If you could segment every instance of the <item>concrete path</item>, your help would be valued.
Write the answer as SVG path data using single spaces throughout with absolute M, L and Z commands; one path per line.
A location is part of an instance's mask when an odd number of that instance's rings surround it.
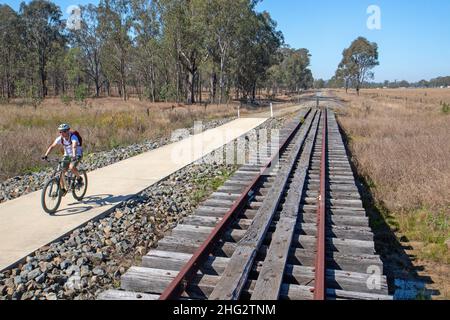
M 69 193 L 63 199 L 59 210 L 53 217 L 46 214 L 41 207 L 40 201 L 41 191 L 34 192 L 13 200 L 0 204 L 0 270 L 7 268 L 34 251 L 58 239 L 92 219 L 108 212 L 122 202 L 205 155 L 264 123 L 268 119 L 263 117 L 240 118 L 221 126 L 190 137 L 183 140 L 116 163 L 106 167 L 88 173 L 89 182 L 87 194 L 83 202 L 76 202 Z

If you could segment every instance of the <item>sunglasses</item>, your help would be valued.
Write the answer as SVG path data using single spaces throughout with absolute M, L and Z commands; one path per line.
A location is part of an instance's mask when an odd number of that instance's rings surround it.
M 69 132 L 68 131 L 68 130 L 64 131 L 59 131 L 60 134 L 65 133 Z

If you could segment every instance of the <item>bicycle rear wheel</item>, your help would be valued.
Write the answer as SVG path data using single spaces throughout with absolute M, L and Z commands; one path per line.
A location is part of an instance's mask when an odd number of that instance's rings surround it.
M 60 190 L 59 179 L 53 178 L 46 183 L 41 195 L 41 203 L 43 210 L 49 214 L 54 214 L 57 210 L 61 202 L 62 196 Z
M 73 183 L 75 184 L 75 185 L 72 191 L 73 196 L 76 200 L 81 201 L 82 201 L 87 191 L 88 184 L 88 180 L 86 172 L 84 170 L 80 170 L 79 172 L 83 180 L 82 183 L 82 185 L 78 185 L 78 182 Z

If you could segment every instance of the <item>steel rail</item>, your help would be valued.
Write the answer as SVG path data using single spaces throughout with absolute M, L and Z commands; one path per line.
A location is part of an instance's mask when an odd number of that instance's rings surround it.
M 226 230 L 235 215 L 243 209 L 249 198 L 249 194 L 269 167 L 278 160 L 279 156 L 287 147 L 289 143 L 298 131 L 302 124 L 301 120 L 299 122 L 289 135 L 283 142 L 279 149 L 267 163 L 263 166 L 258 174 L 250 183 L 243 192 L 239 198 L 234 201 L 232 206 L 227 212 L 223 218 L 199 248 L 195 252 L 189 261 L 183 267 L 169 285 L 163 292 L 159 298 L 159 300 L 174 300 L 180 297 L 183 292 L 187 288 L 188 284 L 196 274 L 202 264 L 208 257 L 214 246 Z M 309 109 L 304 116 L 304 118 L 308 117 L 311 113 L 311 109 Z
M 318 200 L 317 217 L 317 249 L 315 267 L 315 277 L 314 296 L 314 300 L 325 300 L 326 285 L 325 282 L 325 272 L 326 268 L 325 263 L 325 242 L 326 206 L 326 179 L 327 143 L 327 111 L 326 107 L 322 113 L 323 117 L 321 162 L 320 167 L 320 191 Z

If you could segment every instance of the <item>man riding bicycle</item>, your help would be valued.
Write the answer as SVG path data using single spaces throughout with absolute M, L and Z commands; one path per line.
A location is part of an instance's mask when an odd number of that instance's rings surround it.
M 60 178 L 60 182 L 62 194 L 64 195 L 68 192 L 64 182 L 64 176 L 67 170 L 71 170 L 77 178 L 77 182 L 80 186 L 83 182 L 83 180 L 81 176 L 76 167 L 82 159 L 83 153 L 81 142 L 76 134 L 70 130 L 70 126 L 67 124 L 61 124 L 58 128 L 60 136 L 56 138 L 52 145 L 50 145 L 46 153 L 42 158 L 46 160 L 50 152 L 58 145 L 63 145 L 64 149 L 63 168 L 63 173 Z

